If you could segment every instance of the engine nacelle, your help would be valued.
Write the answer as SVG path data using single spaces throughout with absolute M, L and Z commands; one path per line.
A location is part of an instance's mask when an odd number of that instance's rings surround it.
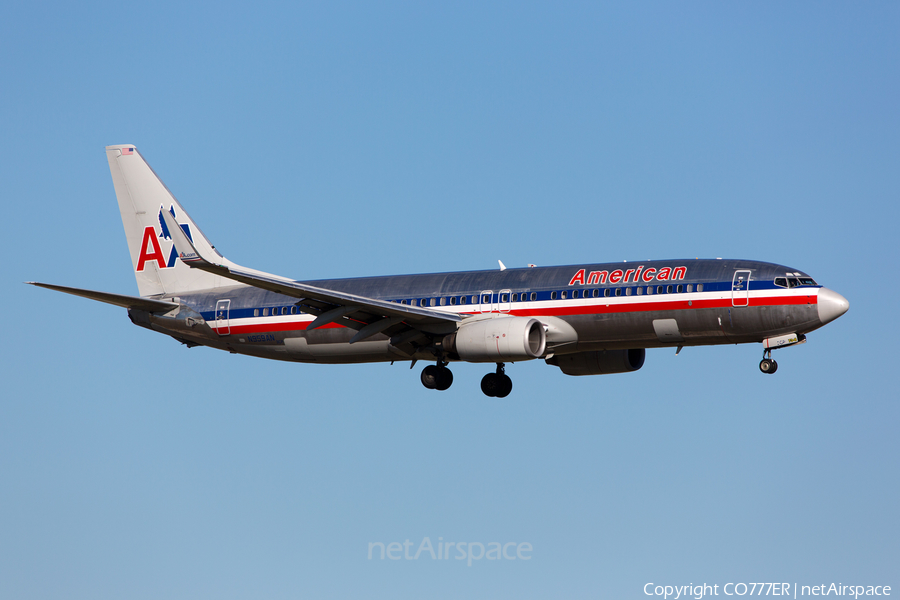
M 469 362 L 511 362 L 535 359 L 543 355 L 546 347 L 546 336 L 543 325 L 538 319 L 526 317 L 499 317 L 461 325 L 457 332 L 445 337 L 442 344 L 445 350 L 457 353 L 462 360 Z
M 636 371 L 643 366 L 646 353 L 644 349 L 631 349 L 627 350 L 592 351 L 561 355 L 555 355 L 546 360 L 547 364 L 558 366 L 565 374 L 574 376 L 610 374 Z

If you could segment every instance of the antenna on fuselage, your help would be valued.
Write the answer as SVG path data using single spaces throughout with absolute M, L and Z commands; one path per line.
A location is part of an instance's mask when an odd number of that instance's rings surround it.
M 500 265 L 500 270 L 502 271 L 506 270 L 506 267 L 502 261 L 498 259 L 499 267 Z

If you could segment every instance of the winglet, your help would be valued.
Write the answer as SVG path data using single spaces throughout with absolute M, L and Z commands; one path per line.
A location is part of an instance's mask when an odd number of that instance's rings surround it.
M 172 214 L 166 210 L 161 210 L 160 213 L 165 222 L 179 258 L 186 264 L 190 266 L 196 266 L 203 263 L 215 264 L 203 257 L 185 233 Z

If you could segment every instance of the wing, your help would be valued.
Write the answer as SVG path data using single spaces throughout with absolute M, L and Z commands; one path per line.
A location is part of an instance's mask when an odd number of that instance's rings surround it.
M 307 329 L 313 329 L 334 322 L 358 330 L 349 343 L 362 341 L 379 333 L 390 335 L 395 346 L 406 343 L 412 343 L 426 334 L 444 334 L 456 331 L 458 322 L 463 318 L 457 314 L 385 301 L 314 286 L 266 273 L 242 267 L 220 257 L 208 257 L 201 255 L 174 218 L 168 211 L 161 211 L 180 259 L 188 266 L 210 272 L 251 286 L 296 298 L 298 307 L 303 311 L 317 316 Z

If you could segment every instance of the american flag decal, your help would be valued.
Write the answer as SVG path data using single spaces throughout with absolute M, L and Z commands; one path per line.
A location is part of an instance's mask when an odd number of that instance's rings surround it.
M 134 148 L 123 148 L 122 150 L 122 154 L 125 155 L 132 155 L 134 152 Z

